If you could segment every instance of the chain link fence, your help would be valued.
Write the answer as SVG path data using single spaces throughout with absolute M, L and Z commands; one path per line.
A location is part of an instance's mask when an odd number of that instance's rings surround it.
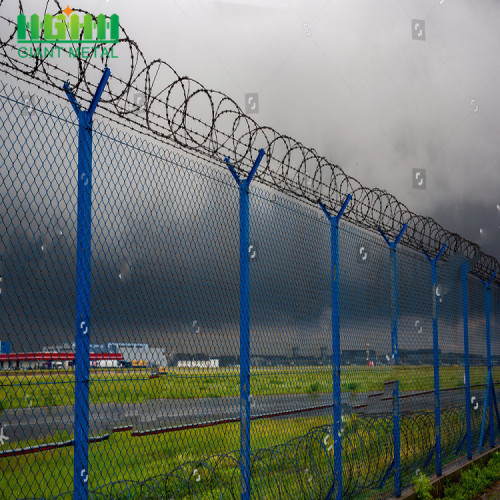
M 0 248 L 0 402 L 1 406 L 0 495 L 4 498 L 312 498 L 382 498 L 401 492 L 420 471 L 429 475 L 497 443 L 498 411 L 493 388 L 499 377 L 500 293 L 496 283 L 486 284 L 468 272 L 473 263 L 447 251 L 438 259 L 394 242 L 399 234 L 373 233 L 262 185 L 232 178 L 230 159 L 217 168 L 98 120 L 92 126 L 91 175 L 81 169 L 83 124 L 66 101 L 50 102 L 4 84 L 0 88 L 1 233 Z M 82 192 L 91 194 L 90 254 L 78 242 L 90 198 L 79 200 Z M 88 275 L 78 265 L 89 258 Z M 89 313 L 80 317 L 77 302 Z

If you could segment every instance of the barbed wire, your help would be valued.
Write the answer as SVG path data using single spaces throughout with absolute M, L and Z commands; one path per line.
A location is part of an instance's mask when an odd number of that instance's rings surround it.
M 259 499 L 270 498 L 326 498 L 335 491 L 334 470 L 333 427 L 329 425 L 321 425 L 312 428 L 305 434 L 275 446 L 255 450 L 251 456 L 252 496 Z M 114 481 L 90 490 L 90 496 L 95 499 L 128 498 L 188 498 L 192 499 L 213 498 L 240 498 L 239 452 L 235 451 L 182 462 L 170 471 L 144 479 Z M 347 498 L 355 498 L 364 494 L 392 487 L 392 462 L 394 457 L 393 424 L 391 415 L 364 416 L 351 414 L 342 426 L 343 495 Z M 429 410 L 401 414 L 401 472 L 405 486 L 421 471 L 430 473 L 434 466 L 432 459 L 435 442 L 434 412 Z M 446 462 L 455 460 L 466 435 L 465 405 L 459 405 L 442 409 L 442 452 Z M 473 439 L 477 439 L 481 425 L 481 415 L 474 415 L 472 422 Z M 72 492 L 65 492 L 53 497 L 59 499 L 72 497 Z
M 348 193 L 353 196 L 343 218 L 372 232 L 380 226 L 389 234 L 396 237 L 404 223 L 408 226 L 401 242 L 408 247 L 436 254 L 443 244 L 447 244 L 445 258 L 457 252 L 476 262 L 471 272 L 488 280 L 496 269 L 497 275 L 495 281 L 500 285 L 500 265 L 497 259 L 480 251 L 479 245 L 445 229 L 432 218 L 415 214 L 386 190 L 365 187 L 353 177 L 346 174 L 343 169 L 291 137 L 282 134 L 270 127 L 262 126 L 244 112 L 234 100 L 220 91 L 209 89 L 194 79 L 179 75 L 171 65 L 159 59 L 148 62 L 137 43 L 128 36 L 125 28 L 120 25 L 120 37 L 117 43 L 95 44 L 94 51 L 102 57 L 84 57 L 79 55 L 73 45 L 57 49 L 74 55 L 66 60 L 59 58 L 56 65 L 50 55 L 51 44 L 32 43 L 33 57 L 19 58 L 16 42 L 17 23 L 0 11 L 0 64 L 4 72 L 54 95 L 61 97 L 63 83 L 69 81 L 72 90 L 81 102 L 89 103 L 105 66 L 111 68 L 111 75 L 97 111 L 100 116 L 182 149 L 199 158 L 222 167 L 224 157 L 228 156 L 241 172 L 248 173 L 260 148 L 264 148 L 266 153 L 256 176 L 261 183 L 315 206 L 320 197 L 333 213 L 339 209 Z M 43 14 L 61 15 L 64 6 L 57 0 L 46 0 Z M 122 51 L 118 63 L 112 56 L 111 48 L 117 47 Z M 90 14 L 96 23 L 98 17 L 82 9 L 73 9 L 77 14 Z M 130 62 L 128 75 L 123 75 L 125 56 Z M 24 13 L 23 0 L 18 0 L 18 13 Z M 0 9 L 15 2 L 0 0 Z M 83 40 L 84 31 L 82 27 L 79 36 Z

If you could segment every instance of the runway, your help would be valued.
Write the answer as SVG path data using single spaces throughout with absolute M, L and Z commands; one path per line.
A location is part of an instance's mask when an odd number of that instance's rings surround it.
M 238 421 L 240 413 L 240 402 L 238 397 L 220 397 L 214 398 L 164 399 L 149 400 L 136 403 L 103 403 L 90 405 L 89 412 L 90 436 L 97 436 L 125 428 L 139 435 L 148 434 L 148 431 L 173 427 L 194 427 L 220 421 Z M 4 435 L 8 437 L 10 445 L 14 442 L 32 439 L 51 439 L 55 432 L 61 433 L 66 432 L 69 440 L 73 436 L 74 416 L 74 407 L 71 405 L 50 407 L 10 409 L 5 411 L 2 421 Z M 298 394 L 251 396 L 251 418 L 292 418 L 333 414 L 333 401 L 331 392 L 316 394 Z M 392 386 L 387 383 L 383 391 L 374 391 L 366 393 L 342 393 L 342 406 L 343 414 L 356 413 L 362 415 L 387 415 L 392 413 Z M 434 391 L 409 391 L 400 393 L 400 411 L 404 412 L 434 409 L 435 399 Z M 465 393 L 464 388 L 441 390 L 441 408 L 464 403 Z M 481 411 L 484 398 L 484 386 L 473 386 L 471 390 L 471 411 Z

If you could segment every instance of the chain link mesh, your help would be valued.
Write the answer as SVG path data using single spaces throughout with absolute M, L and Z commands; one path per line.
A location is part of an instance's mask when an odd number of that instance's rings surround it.
M 239 304 L 239 190 L 221 160 L 221 169 L 200 162 L 152 140 L 146 140 L 96 119 L 93 134 L 92 180 L 92 217 L 90 349 L 89 464 L 84 479 L 92 498 L 240 498 L 240 420 L 247 418 L 240 410 L 240 307 L 250 307 L 250 465 L 252 498 L 331 498 L 337 493 L 334 472 L 333 371 L 331 274 L 340 286 L 341 408 L 342 492 L 346 498 L 387 497 L 394 493 L 395 456 L 395 414 L 400 426 L 400 469 L 402 486 L 407 488 L 418 471 L 430 474 L 436 469 L 436 448 L 433 319 L 438 314 L 441 444 L 444 467 L 467 456 L 467 405 L 471 411 L 472 451 L 489 446 L 489 413 L 485 406 L 488 373 L 486 335 L 485 285 L 476 277 L 468 275 L 471 400 L 466 401 L 461 256 L 451 255 L 437 264 L 437 287 L 432 284 L 430 264 L 423 254 L 400 244 L 396 250 L 396 282 L 391 251 L 380 235 L 340 220 L 338 268 L 331 269 L 330 223 L 321 211 L 255 182 L 250 189 L 250 239 L 247 257 L 250 270 L 250 304 Z M 7 498 L 73 497 L 75 426 L 75 331 L 78 123 L 67 102 L 49 102 L 3 84 L 0 89 L 1 157 L 0 324 L 1 496 Z M 500 306 L 498 285 L 490 290 L 493 381 L 498 381 Z M 397 356 L 392 345 L 397 308 Z M 394 396 L 394 382 L 399 380 L 399 398 Z

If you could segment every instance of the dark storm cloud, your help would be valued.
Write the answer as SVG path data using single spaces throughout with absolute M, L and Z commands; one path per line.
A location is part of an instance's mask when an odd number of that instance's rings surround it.
M 238 190 L 228 172 L 173 156 L 169 151 L 98 125 L 94 145 L 93 210 L 92 342 L 142 341 L 178 352 L 208 352 L 216 355 L 237 353 L 239 324 L 239 249 Z M 68 151 L 74 151 L 76 137 L 69 135 L 68 149 L 52 151 L 42 164 L 36 147 L 24 156 L 6 156 L 3 169 L 2 240 L 5 244 L 2 260 L 5 291 L 2 295 L 4 328 L 16 349 L 33 349 L 74 339 L 76 196 L 74 177 L 76 158 L 65 161 Z M 330 228 L 320 211 L 305 207 L 285 197 L 256 187 L 252 191 L 249 259 L 251 272 L 251 309 L 253 352 L 280 354 L 300 345 L 300 352 L 317 355 L 331 350 Z M 366 342 L 381 352 L 390 352 L 390 334 L 392 326 L 392 267 L 388 248 L 378 233 L 374 235 L 342 223 L 340 234 L 340 257 L 341 321 L 344 348 L 364 348 Z M 411 338 L 416 319 L 429 324 L 432 307 L 430 269 L 423 257 L 402 249 L 399 268 L 401 347 L 415 345 Z M 53 135 L 64 139 L 64 124 L 56 120 L 49 125 Z M 26 151 L 29 138 L 11 137 L 18 151 Z M 442 288 L 443 298 L 455 284 L 451 282 Z M 428 347 L 430 336 L 416 345 Z M 40 114 L 31 119 L 45 120 Z
M 363 2 L 335 3 L 289 2 L 289 7 L 263 16 L 263 1 L 255 9 L 250 1 L 235 8 L 216 1 L 200 10 L 197 2 L 167 2 L 168 26 L 150 23 L 148 9 L 113 4 L 132 37 L 137 39 L 150 60 L 159 56 L 160 47 L 177 47 L 165 57 L 175 67 L 213 88 L 221 88 L 234 97 L 258 90 L 260 97 L 259 123 L 273 126 L 313 147 L 365 183 L 392 191 L 414 211 L 434 216 L 442 225 L 477 242 L 481 228 L 484 250 L 498 256 L 498 101 L 495 76 L 498 69 L 498 3 L 437 2 L 391 3 L 388 7 Z M 206 167 L 178 167 L 159 150 L 161 160 L 110 140 L 97 144 L 94 186 L 93 340 L 147 341 L 186 353 L 200 348 L 234 353 L 238 348 L 238 194 L 230 175 L 202 176 Z M 76 207 L 75 185 L 75 129 L 68 140 L 57 123 L 12 129 L 8 135 L 19 139 L 15 147 L 2 149 L 1 255 L 5 283 L 2 295 L 2 329 L 20 350 L 73 339 L 74 326 Z M 330 345 L 329 227 L 305 209 L 254 198 L 250 243 L 256 255 L 251 259 L 252 333 L 260 351 L 282 352 L 295 344 L 311 350 Z M 392 324 L 392 269 L 387 248 L 379 235 L 365 236 L 353 228 L 341 235 L 341 321 L 344 347 L 364 348 L 366 344 L 389 353 Z M 433 299 L 429 265 L 422 257 L 405 257 L 408 266 L 400 266 L 400 347 L 431 347 Z M 460 335 L 457 273 L 443 271 L 441 306 L 445 348 L 457 344 Z M 410 169 L 419 167 L 428 169 L 428 190 L 411 190 Z M 427 18 L 427 42 L 411 41 L 411 18 Z M 480 298 L 471 319 L 479 335 L 483 333 Z M 471 98 L 480 102 L 477 114 L 471 107 Z M 312 29 L 309 38 L 304 27 L 306 21 Z M 481 287 L 475 287 L 476 296 L 482 297 Z
M 438 222 L 451 231 L 458 232 L 468 239 L 480 245 L 482 250 L 500 260 L 500 204 L 495 204 L 494 201 L 487 201 L 467 199 L 462 199 L 460 202 L 452 206 L 441 204 L 435 207 L 435 217 Z M 491 180 L 495 184 L 495 178 Z

